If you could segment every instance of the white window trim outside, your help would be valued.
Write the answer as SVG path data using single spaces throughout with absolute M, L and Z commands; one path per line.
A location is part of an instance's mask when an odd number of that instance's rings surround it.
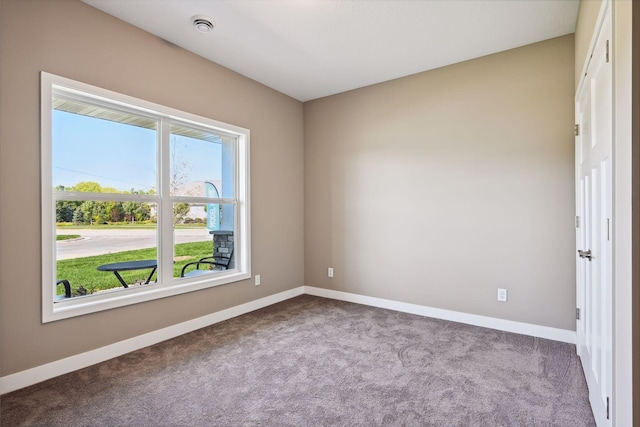
M 249 183 L 250 166 L 249 161 L 249 130 L 83 83 L 41 71 L 41 171 L 42 231 L 42 323 L 48 322 L 158 299 L 248 279 L 251 275 Z M 169 140 L 170 120 L 207 128 L 214 132 L 236 137 L 235 179 L 236 199 L 217 198 L 215 203 L 232 203 L 235 207 L 234 257 L 235 268 L 217 273 L 186 278 L 173 278 L 173 222 L 166 220 L 159 220 L 157 230 L 158 263 L 158 282 L 152 285 L 126 289 L 55 301 L 56 224 L 55 201 L 52 192 L 52 95 L 54 88 L 72 94 L 144 115 L 159 118 L 158 139 L 158 169 L 162 180 L 159 196 L 118 194 L 118 199 L 130 199 L 136 201 L 158 202 L 163 197 L 164 203 L 158 206 L 164 218 L 172 217 L 172 202 L 210 202 L 210 198 L 184 197 L 168 197 Z M 86 193 L 67 193 L 64 197 L 70 200 L 88 198 Z M 92 194 L 91 199 L 114 199 L 114 194 Z

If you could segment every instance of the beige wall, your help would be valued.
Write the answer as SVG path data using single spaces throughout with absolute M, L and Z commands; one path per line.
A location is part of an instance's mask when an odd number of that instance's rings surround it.
M 574 35 L 567 36 L 353 91 L 305 103 L 305 285 L 314 286 L 435 307 L 571 330 L 575 329 L 573 104 L 574 92 Z M 508 288 L 509 302 L 496 302 L 497 287 Z M 326 278 L 329 265 L 335 268 L 335 278 Z
M 303 110 L 301 103 L 133 27 L 76 0 L 36 1 L 3 0 L 1 4 L 0 41 L 0 195 L 0 372 L 3 376 L 155 330 L 298 286 L 303 284 Z M 39 74 L 41 70 L 251 129 L 252 253 L 253 274 L 262 274 L 262 284 L 259 288 L 247 281 L 47 324 L 41 324 L 39 125 Z
M 602 4 L 602 0 L 581 0 L 576 27 L 575 38 L 575 87 L 577 88 L 584 69 L 586 59 L 592 36 L 594 32 L 596 23 Z

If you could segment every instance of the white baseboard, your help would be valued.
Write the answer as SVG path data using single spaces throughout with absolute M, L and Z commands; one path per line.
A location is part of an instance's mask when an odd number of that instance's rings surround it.
M 194 319 L 89 351 L 9 375 L 0 378 L 0 395 L 22 388 L 68 373 L 111 359 L 136 350 L 155 344 L 216 323 L 236 317 L 303 294 L 305 288 L 301 286 L 293 289 L 233 307 Z
M 576 332 L 574 331 L 519 322 L 472 314 L 401 302 L 326 289 L 309 286 L 304 286 L 304 293 L 317 296 L 382 308 L 429 317 L 499 330 L 574 344 L 576 343 Z
M 345 301 L 419 315 L 537 337 L 575 344 L 576 340 L 576 332 L 572 331 L 512 321 L 401 302 L 308 286 L 303 286 L 266 297 L 181 323 L 112 344 L 106 346 L 9 375 L 0 378 L 0 395 L 13 391 L 120 356 L 128 353 L 237 316 L 304 294 Z

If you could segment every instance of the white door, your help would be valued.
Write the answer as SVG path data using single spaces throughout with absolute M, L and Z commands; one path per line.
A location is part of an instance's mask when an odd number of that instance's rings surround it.
M 578 127 L 576 142 L 577 212 L 577 304 L 581 315 L 577 323 L 578 340 L 577 350 L 581 359 L 589 390 L 590 401 L 598 426 L 611 426 L 612 354 L 612 245 L 611 239 L 612 199 L 612 64 L 609 57 L 609 46 L 611 42 L 610 15 L 607 11 L 586 74 L 580 87 L 576 107 L 576 116 Z

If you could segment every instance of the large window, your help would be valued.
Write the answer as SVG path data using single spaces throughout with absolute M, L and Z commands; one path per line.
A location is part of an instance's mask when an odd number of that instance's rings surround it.
M 42 72 L 42 117 L 42 200 L 43 318 L 44 322 L 169 296 L 250 278 L 248 160 L 249 134 L 248 130 Z

